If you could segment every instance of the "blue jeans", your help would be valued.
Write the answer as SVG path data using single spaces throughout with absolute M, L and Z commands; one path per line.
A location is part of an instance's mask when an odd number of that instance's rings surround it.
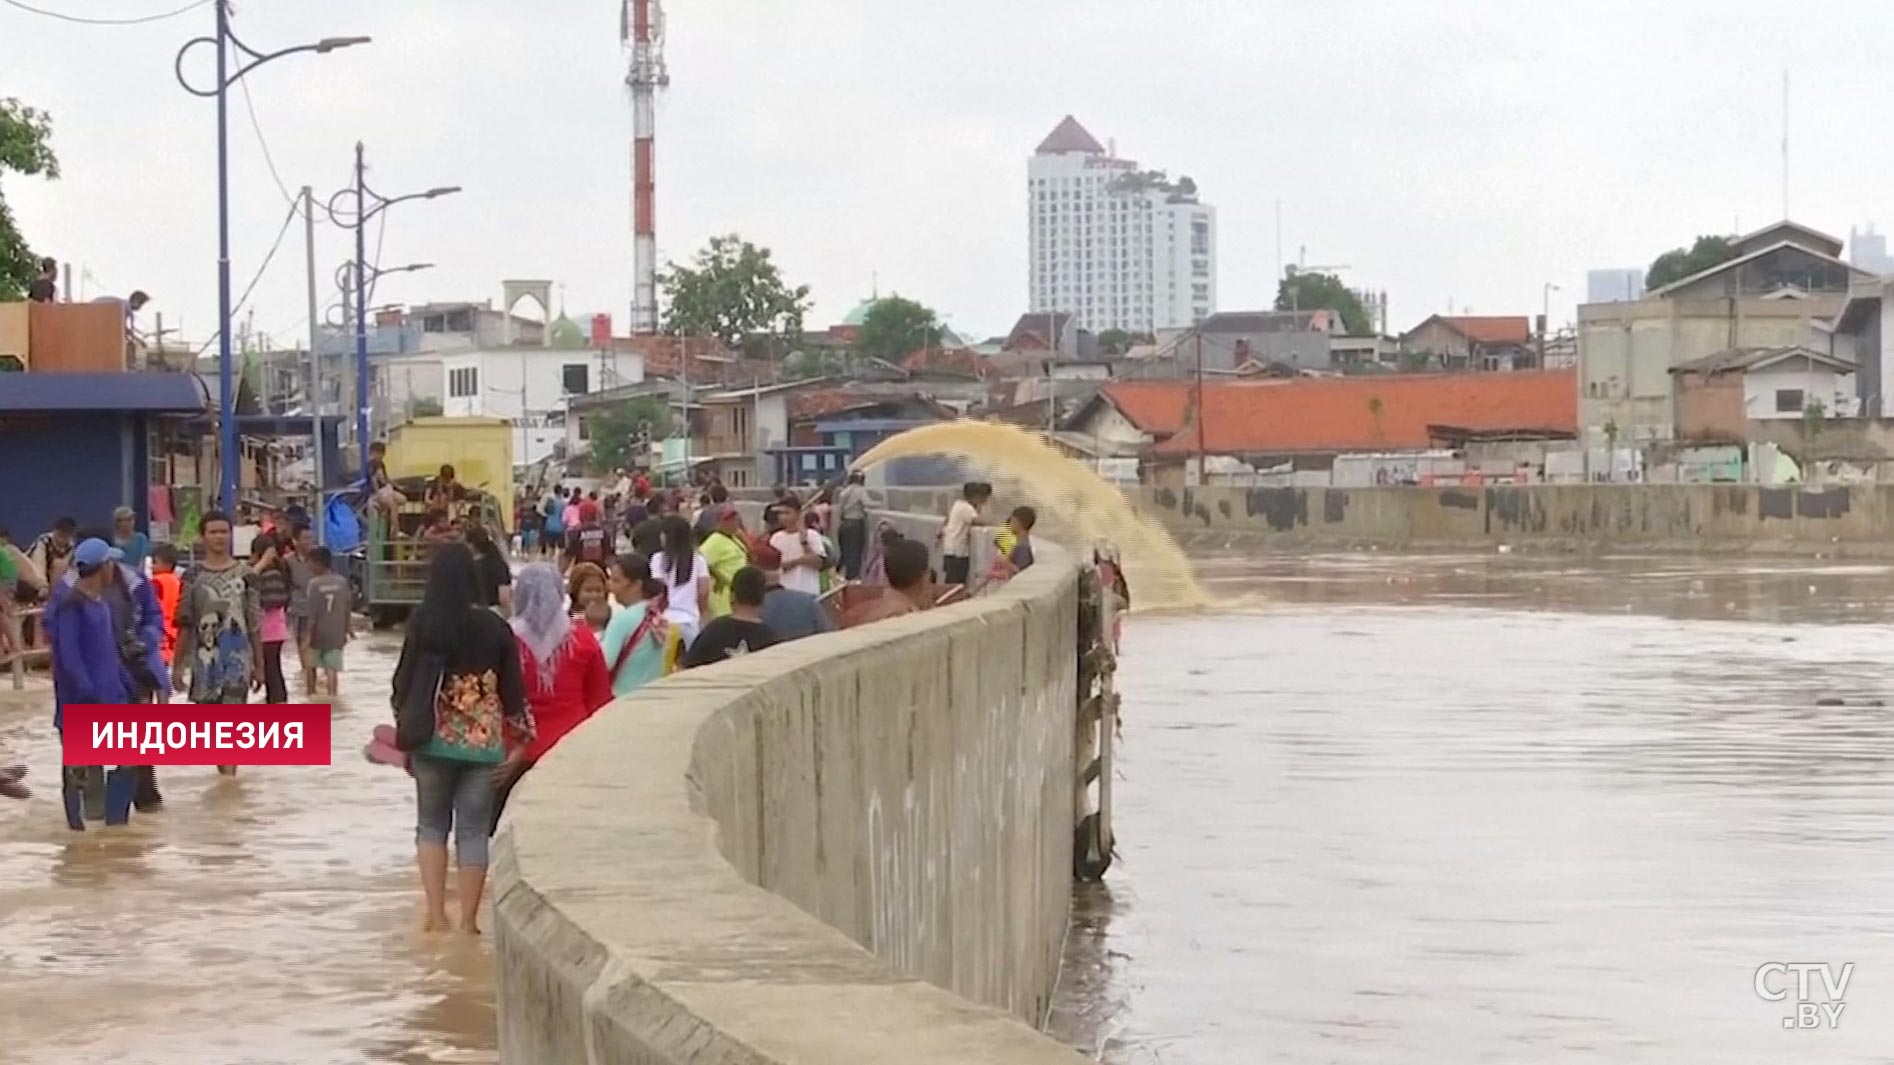
M 492 822 L 495 792 L 493 765 L 439 758 L 417 753 L 411 757 L 411 769 L 417 789 L 417 844 L 444 845 L 452 831 L 458 867 L 485 867 L 488 863 L 488 837 Z

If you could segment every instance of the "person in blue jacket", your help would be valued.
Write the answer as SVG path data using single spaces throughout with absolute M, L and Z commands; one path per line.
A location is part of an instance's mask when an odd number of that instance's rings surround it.
M 101 538 L 82 540 L 73 551 L 69 584 L 63 578 L 48 607 L 47 626 L 50 633 L 55 700 L 55 728 L 63 729 L 63 709 L 69 705 L 126 703 L 131 700 L 133 688 L 110 599 L 116 596 L 113 586 L 123 587 L 118 561 L 123 555 Z M 127 823 L 136 786 L 136 770 L 120 766 L 107 775 L 102 789 L 103 815 L 108 825 Z M 96 783 L 97 771 L 91 767 L 68 767 L 63 770 L 63 798 L 69 827 L 80 832 L 86 828 L 88 776 Z

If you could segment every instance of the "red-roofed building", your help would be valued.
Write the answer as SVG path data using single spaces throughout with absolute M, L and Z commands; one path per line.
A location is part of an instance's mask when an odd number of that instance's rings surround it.
M 1316 467 L 1337 454 L 1420 450 L 1458 445 L 1472 439 L 1549 440 L 1575 438 L 1577 422 L 1576 380 L 1573 371 L 1531 371 L 1505 374 L 1426 374 L 1315 378 L 1207 384 L 1199 411 L 1189 382 L 1149 383 L 1176 389 L 1176 394 L 1162 401 L 1164 407 L 1186 404 L 1185 424 L 1151 450 L 1158 462 L 1179 460 L 1199 453 L 1234 456 L 1254 463 L 1293 460 Z M 1142 400 L 1155 410 L 1161 401 L 1149 395 Z
M 1191 382 L 1174 380 L 1133 380 L 1108 383 L 1065 422 L 1064 434 L 1087 442 L 1089 452 L 1106 456 L 1130 456 L 1148 454 L 1153 446 L 1169 439 L 1183 427 L 1189 413 Z M 1208 388 L 1224 387 L 1221 382 Z
M 1400 337 L 1401 350 L 1410 365 L 1431 369 L 1487 371 L 1518 370 L 1536 368 L 1531 323 L 1527 316 L 1455 316 L 1433 315 Z

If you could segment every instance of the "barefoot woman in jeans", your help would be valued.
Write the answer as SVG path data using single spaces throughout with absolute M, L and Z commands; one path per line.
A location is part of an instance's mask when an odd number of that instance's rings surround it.
M 524 751 L 532 733 L 515 636 L 505 621 L 481 605 L 480 582 L 472 552 L 462 543 L 435 545 L 423 601 L 412 616 L 394 676 L 395 706 L 400 707 L 409 684 L 433 682 L 422 661 L 436 655 L 444 664 L 435 706 L 435 728 L 429 742 L 412 752 L 411 769 L 417 788 L 417 859 L 427 907 L 425 931 L 446 929 L 445 892 L 448 834 L 453 833 L 459 870 L 457 884 L 462 930 L 477 935 L 477 914 L 486 879 L 489 831 L 498 781 L 513 774 L 507 750 Z

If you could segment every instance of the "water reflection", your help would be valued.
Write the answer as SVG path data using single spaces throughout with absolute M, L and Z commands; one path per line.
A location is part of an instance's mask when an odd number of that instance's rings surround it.
M 65 829 L 57 798 L 58 757 L 45 696 L 0 699 L 0 746 L 32 763 L 33 800 L 0 805 L 0 1059 L 11 1065 L 51 1065 L 80 1059 L 139 1063 L 294 1062 L 303 1065 L 401 1061 L 471 1063 L 497 1061 L 490 947 L 482 941 L 419 936 L 412 864 L 412 784 L 400 771 L 364 763 L 358 750 L 373 724 L 385 719 L 395 642 L 379 635 L 352 645 L 341 699 L 334 705 L 334 764 L 325 768 L 246 768 L 236 780 L 218 778 L 211 769 L 161 769 L 167 807 L 159 816 L 136 816 L 129 828 L 74 835 Z
M 1206 583 L 1233 608 L 1221 615 L 1138 619 L 1127 630 L 1124 740 L 1116 805 L 1121 856 L 1106 892 L 1080 891 L 1056 1020 L 1060 1035 L 1107 1062 L 1766 1061 L 1880 1062 L 1894 1044 L 1894 859 L 1894 775 L 1888 764 L 1894 721 L 1885 657 L 1894 643 L 1894 571 L 1886 567 L 1732 561 L 1354 555 L 1323 558 L 1211 560 Z M 1828 1032 L 1784 1031 L 1791 1004 L 1761 1001 L 1751 986 L 1756 967 L 1771 960 L 1857 962 L 1840 1027 Z

